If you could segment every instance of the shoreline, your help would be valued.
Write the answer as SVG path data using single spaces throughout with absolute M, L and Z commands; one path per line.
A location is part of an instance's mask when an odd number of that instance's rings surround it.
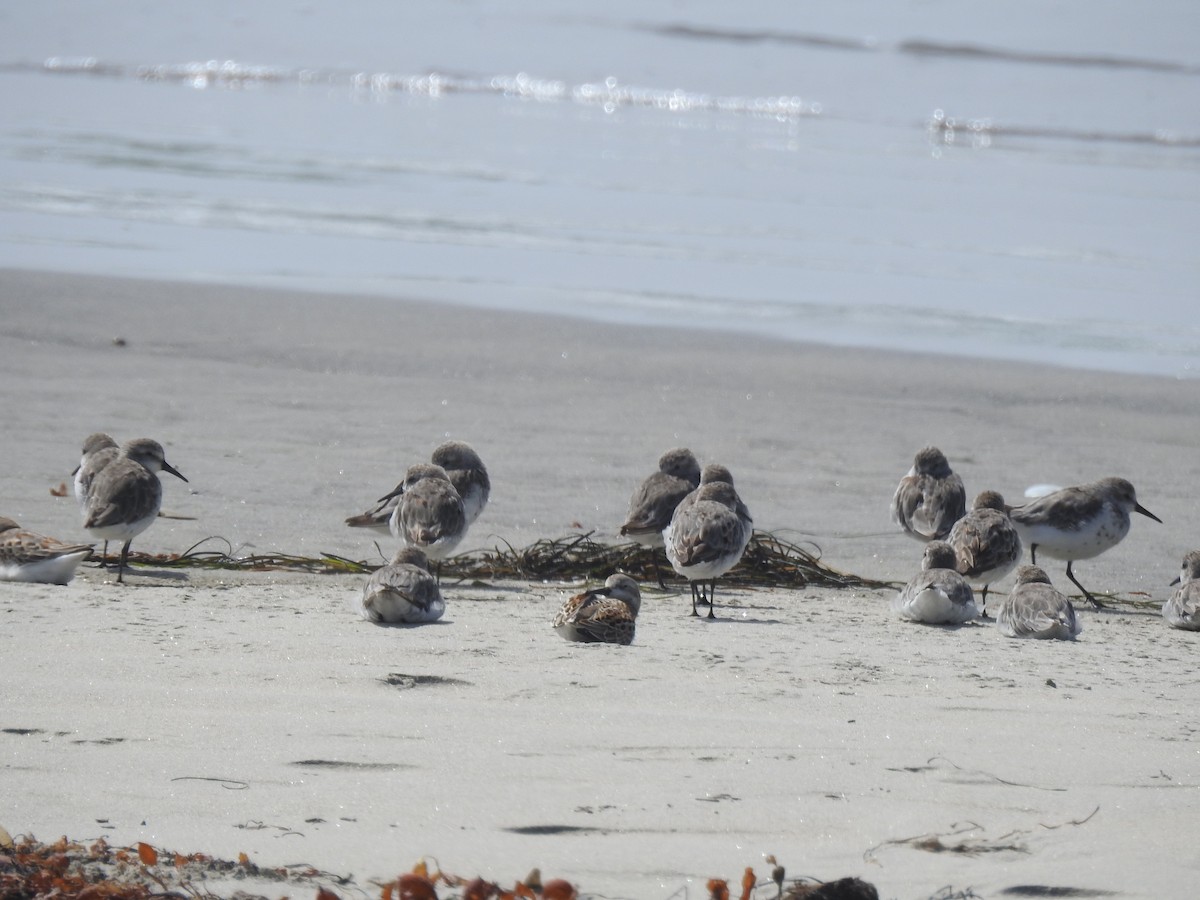
M 1128 897 L 1183 896 L 1200 868 L 1189 834 L 1200 776 L 1189 709 L 1195 636 L 1165 628 L 1154 609 L 1080 610 L 1085 632 L 1073 644 L 1006 640 L 989 623 L 949 629 L 914 626 L 889 614 L 890 590 L 719 588 L 716 623 L 691 620 L 686 588 L 647 588 L 632 647 L 567 644 L 549 622 L 575 585 L 513 581 L 448 585 L 445 621 L 415 629 L 375 628 L 352 613 L 362 576 L 134 569 L 121 586 L 88 565 L 69 587 L 0 583 L 0 654 L 9 663 L 0 740 L 9 787 L 0 822 L 12 835 L 95 837 L 276 866 L 299 861 L 352 878 L 363 896 L 425 856 L 457 874 L 511 883 L 535 866 L 594 895 L 658 898 L 702 893 L 706 877 L 731 879 L 773 853 L 792 875 L 861 876 L 887 897 L 928 898 L 944 885 L 990 897 L 1015 884 L 1107 891 Z M 612 544 L 632 490 L 666 447 L 683 445 L 730 468 L 759 529 L 820 546 L 825 564 L 866 578 L 903 582 L 919 567 L 920 547 L 888 522 L 890 496 L 921 445 L 938 443 L 973 494 L 989 486 L 1016 500 L 1026 485 L 1124 475 L 1165 525 L 1139 520 L 1120 546 L 1075 568 L 1089 589 L 1161 601 L 1195 539 L 1200 399 L 1187 381 L 840 349 L 698 332 L 644 329 L 426 304 L 0 270 L 0 366 L 10 399 L 0 513 L 62 540 L 83 538 L 74 499 L 50 496 L 78 461 L 81 440 L 92 431 L 158 438 L 190 484 L 164 482 L 163 510 L 195 520 L 161 520 L 133 542 L 134 552 L 178 552 L 215 533 L 239 551 L 370 557 L 373 541 L 341 524 L 392 487 L 406 465 L 449 436 L 471 442 L 490 468 L 493 498 L 460 550 L 589 531 Z M 923 835 L 965 849 L 932 854 L 909 840 Z M 1058 587 L 1069 586 L 1057 562 L 1046 569 Z
M 170 280 L 157 275 L 147 276 L 0 266 L 0 273 L 164 285 L 186 285 L 215 292 L 232 291 L 253 294 L 317 298 L 351 298 L 363 302 L 424 306 L 466 312 L 474 311 L 491 315 L 557 319 L 580 324 L 633 330 L 642 329 L 712 335 L 725 334 L 751 342 L 761 341 L 833 351 L 923 357 L 931 355 L 925 348 L 906 350 L 891 345 L 878 336 L 837 339 L 835 332 L 818 339 L 799 338 L 785 329 L 773 333 L 769 326 L 739 327 L 730 332 L 712 318 L 685 324 L 669 322 L 644 309 L 628 318 L 601 312 L 568 312 L 540 307 L 533 303 L 513 307 L 482 303 L 473 304 L 458 297 L 424 297 L 391 289 L 332 285 L 313 287 L 276 283 L 265 277 L 257 281 L 211 276 Z M 975 343 L 976 356 L 969 348 L 955 353 L 937 351 L 932 355 L 956 361 L 977 360 L 1000 365 L 1023 366 L 1061 371 L 1141 378 L 1159 378 L 1183 382 L 1200 381 L 1200 368 L 1190 372 L 1151 371 L 1144 368 L 1108 368 L 1084 362 L 1052 362 L 1041 359 L 996 352 L 984 341 Z M 946 311 L 932 310 L 940 325 L 961 346 L 965 335 L 996 327 L 991 319 L 946 318 Z M 1048 329 L 1063 323 L 1048 321 L 1040 324 Z M 912 309 L 914 316 L 924 311 Z

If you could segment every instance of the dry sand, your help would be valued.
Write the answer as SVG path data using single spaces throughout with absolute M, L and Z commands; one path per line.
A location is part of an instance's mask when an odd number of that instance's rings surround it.
M 946 886 L 988 897 L 1022 884 L 1145 897 L 1191 897 L 1200 872 L 1194 829 L 1200 801 L 1200 691 L 1194 683 L 1196 635 L 1165 629 L 1155 609 L 1082 610 L 1084 634 L 1073 644 L 1007 641 L 989 624 L 947 630 L 900 623 L 888 613 L 888 590 L 719 590 L 717 622 L 691 620 L 685 588 L 648 592 L 632 648 L 565 644 L 548 626 L 555 609 L 577 585 L 510 583 L 448 587 L 445 622 L 416 629 L 374 628 L 351 613 L 362 577 L 134 570 L 121 587 L 90 566 L 68 587 L 0 584 L 2 825 L 15 835 L 94 837 L 279 865 L 302 862 L 354 879 L 337 890 L 352 896 L 430 856 L 448 871 L 511 883 L 534 866 L 607 898 L 701 897 L 708 876 L 732 880 L 773 853 L 793 876 L 864 876 L 886 897 L 926 898 Z M 246 552 L 331 553 L 378 561 L 371 539 L 340 524 L 393 486 L 404 468 L 448 436 L 472 442 L 490 467 L 494 496 L 463 550 L 587 531 L 613 542 L 630 492 L 663 449 L 681 444 L 732 469 L 759 528 L 819 544 L 829 565 L 875 579 L 903 581 L 918 567 L 920 549 L 887 522 L 889 496 L 920 445 L 938 443 L 974 493 L 989 486 L 1016 500 L 1026 485 L 1125 475 L 1165 525 L 1140 518 L 1119 548 L 1076 568 L 1085 585 L 1129 598 L 1163 600 L 1184 552 L 1200 544 L 1194 485 L 1200 481 L 1200 394 L 1195 383 L 944 357 L 932 358 L 389 301 L 2 271 L 0 353 L 6 412 L 2 514 L 62 539 L 84 538 L 74 501 L 49 492 L 68 477 L 89 431 L 158 438 L 190 484 L 164 477 L 164 509 L 196 520 L 159 522 L 134 543 L 135 550 L 176 553 L 213 534 Z M 933 836 L 970 852 L 931 852 L 905 840 Z

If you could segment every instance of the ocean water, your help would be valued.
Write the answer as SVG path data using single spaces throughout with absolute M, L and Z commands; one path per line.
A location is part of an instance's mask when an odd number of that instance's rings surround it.
M 1200 3 L 1063 2 L 651 3 L 452 2 L 83 4 L 51 1 L 0 7 L 0 266 L 355 292 L 654 325 L 681 325 L 932 354 L 950 353 L 1195 378 L 1200 366 Z

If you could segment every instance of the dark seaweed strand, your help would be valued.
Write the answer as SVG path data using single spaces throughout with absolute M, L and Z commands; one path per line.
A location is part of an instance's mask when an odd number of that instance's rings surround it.
M 561 581 L 602 580 L 614 571 L 622 571 L 643 582 L 657 580 L 652 557 L 643 546 L 631 543 L 610 545 L 594 541 L 591 532 L 538 540 L 523 549 L 506 542 L 489 550 L 480 550 L 456 556 L 442 562 L 442 578 L 463 581 L 511 578 Z M 755 531 L 740 563 L 724 577 L 728 583 L 741 586 L 788 587 L 884 588 L 892 585 L 836 570 L 822 563 L 817 545 L 800 546 L 767 532 Z M 131 554 L 130 563 L 166 568 L 190 568 L 253 571 L 281 570 L 331 574 L 368 574 L 383 564 L 352 560 L 329 553 L 314 558 L 280 552 L 236 556 L 231 544 L 223 538 L 209 537 L 178 555 Z M 200 549 L 211 541 L 225 545 L 222 549 Z

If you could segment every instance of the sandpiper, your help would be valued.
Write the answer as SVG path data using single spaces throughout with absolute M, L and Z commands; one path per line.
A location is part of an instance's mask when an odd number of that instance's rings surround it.
M 929 446 L 916 453 L 913 467 L 900 481 L 892 500 L 891 517 L 911 537 L 924 542 L 946 539 L 954 524 L 966 513 L 966 494 L 961 478 L 952 471 L 946 457 L 937 447 Z
M 735 566 L 741 558 L 749 541 L 753 526 L 752 520 L 732 485 L 724 482 L 712 482 L 699 487 L 694 498 L 675 514 L 664 536 L 667 557 L 675 571 L 689 581 L 693 600 L 692 616 L 698 616 L 697 603 L 703 599 L 710 604 L 708 618 L 715 618 L 715 581 Z M 709 590 L 705 596 L 702 584 L 709 581 Z
M 98 432 L 88 436 L 83 443 L 80 462 L 72 474 L 75 496 L 81 508 L 85 505 L 92 480 L 97 472 L 119 456 L 119 445 L 109 434 Z
M 957 561 L 954 549 L 945 541 L 932 541 L 925 547 L 921 572 L 912 577 L 892 601 L 892 609 L 903 619 L 929 624 L 961 624 L 975 619 L 979 614 L 970 585 L 955 569 Z
M 17 522 L 7 517 L 0 517 L 0 581 L 31 582 L 64 585 L 72 580 L 80 563 L 92 553 L 92 546 L 85 544 L 71 544 L 21 528 Z
M 981 615 L 986 616 L 986 598 L 990 584 L 1003 578 L 1017 567 L 1022 551 L 1020 536 L 1010 519 L 1002 495 L 994 491 L 983 491 L 976 497 L 971 510 L 954 525 L 946 541 L 955 549 L 957 561 L 956 568 L 971 584 L 983 585 L 980 600 Z
M 701 472 L 699 464 L 692 451 L 686 448 L 674 448 L 663 453 L 658 460 L 658 470 L 643 480 L 631 496 L 626 520 L 620 529 L 619 534 L 649 549 L 653 570 L 661 589 L 665 587 L 655 550 L 665 546 L 663 532 L 669 525 L 678 503 L 700 484 Z
M 705 465 L 701 472 L 700 487 L 714 483 L 722 483 L 734 488 L 734 481 L 733 477 L 729 469 L 723 465 L 715 463 L 710 463 Z M 734 495 L 735 500 L 734 509 L 742 523 L 746 533 L 745 538 L 747 546 L 752 536 L 753 528 L 753 523 L 748 509 L 734 489 Z M 699 487 L 691 492 L 680 501 L 675 510 L 675 515 L 687 508 L 699 498 Z M 705 604 L 710 603 L 710 599 L 707 595 L 702 584 L 699 596 L 699 602 Z
M 725 465 L 711 463 L 704 466 L 700 479 L 700 486 L 713 483 L 724 483 L 734 488 L 733 475 Z M 743 521 L 752 524 L 748 509 L 735 490 L 736 502 L 735 511 Z M 693 503 L 698 497 L 698 488 L 693 490 L 681 500 L 676 507 L 676 511 Z
M 431 455 L 431 463 L 443 468 L 462 499 L 468 527 L 474 523 L 486 506 L 490 496 L 490 481 L 487 470 L 477 452 L 467 443 L 460 441 L 447 441 L 436 447 Z M 390 522 L 392 515 L 399 504 L 401 495 L 393 491 L 364 513 L 347 518 L 344 522 L 351 527 L 362 527 L 386 533 L 390 531 Z
M 445 604 L 435 578 L 430 574 L 426 555 L 418 547 L 401 547 L 388 564 L 375 571 L 365 583 L 359 609 L 362 615 L 367 621 L 383 624 L 416 624 L 436 621 L 444 614 Z
M 1200 549 L 1188 553 L 1184 558 L 1180 576 L 1171 584 L 1178 584 L 1178 588 L 1164 604 L 1162 614 L 1165 622 L 1172 627 L 1195 631 L 1200 630 Z
M 431 455 L 431 463 L 443 467 L 462 500 L 468 527 L 473 524 L 486 506 L 490 496 L 490 481 L 487 470 L 480 457 L 469 444 L 457 440 L 444 442 L 436 448 Z
M 646 478 L 632 494 L 625 523 L 621 526 L 620 533 L 638 543 L 651 548 L 664 546 L 663 532 L 671 522 L 671 518 L 679 502 L 700 484 L 701 472 L 699 464 L 690 449 L 676 448 L 663 453 L 658 462 L 658 470 Z
M 81 461 L 72 474 L 75 495 L 81 511 L 85 509 L 93 480 L 97 473 L 120 455 L 120 448 L 116 441 L 107 433 L 97 432 L 88 436 L 83 443 Z M 108 541 L 104 540 L 99 566 L 104 567 L 107 556 Z
M 467 524 L 463 502 L 444 469 L 432 464 L 417 464 L 409 467 L 403 480 L 386 500 L 395 495 L 400 497 L 400 502 L 393 512 L 389 523 L 391 532 L 407 545 L 420 548 L 430 560 L 437 561 L 440 576 L 440 562 L 451 554 L 466 534 Z
M 98 539 L 124 541 L 118 566 L 117 582 L 122 583 L 130 545 L 133 538 L 150 526 L 158 515 L 162 497 L 162 488 L 157 472 L 166 471 L 187 482 L 186 478 L 166 461 L 163 447 L 153 439 L 142 438 L 129 441 L 122 446 L 118 457 L 98 472 L 92 480 L 84 510 L 84 527 Z
M 1132 484 L 1125 479 L 1109 477 L 1084 485 L 1063 488 L 1010 510 L 1010 517 L 1031 553 L 1031 563 L 1036 564 L 1036 556 L 1039 550 L 1046 556 L 1067 561 L 1066 574 L 1095 609 L 1103 605 L 1075 578 L 1072 568 L 1073 561 L 1095 557 L 1119 543 L 1130 530 L 1130 512 L 1136 512 L 1162 523 L 1160 519 L 1139 504 Z
M 640 590 L 636 581 L 627 575 L 618 573 L 609 576 L 602 588 L 586 591 L 568 599 L 557 614 L 552 625 L 565 640 L 577 642 L 631 644 L 635 635 L 635 621 L 640 609 Z
M 1036 566 L 1029 565 L 1018 568 L 1016 583 L 997 613 L 997 625 L 1001 633 L 1010 637 L 1072 640 L 1082 630 L 1069 599 L 1052 585 L 1044 570 Z

